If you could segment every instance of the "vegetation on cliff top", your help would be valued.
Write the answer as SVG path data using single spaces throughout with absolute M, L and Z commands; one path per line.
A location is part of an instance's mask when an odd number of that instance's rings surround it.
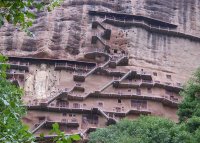
M 35 18 L 34 10 L 41 11 L 50 11 L 54 9 L 55 7 L 60 5 L 60 3 L 64 0 L 0 0 L 0 28 L 6 22 L 13 24 L 19 28 L 20 29 L 25 30 L 29 35 L 30 33 L 27 28 L 31 26 L 32 26 L 33 21 Z

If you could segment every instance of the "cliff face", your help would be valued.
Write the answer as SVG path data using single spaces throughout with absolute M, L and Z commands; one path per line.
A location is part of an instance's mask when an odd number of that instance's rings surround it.
M 23 101 L 28 110 L 28 114 L 23 119 L 24 123 L 30 126 L 30 130 L 36 137 L 45 132 L 45 137 L 49 138 L 48 133 L 53 123 L 58 123 L 62 129 L 66 134 L 83 134 L 83 139 L 87 139 L 88 132 L 89 133 L 97 128 L 102 128 L 108 125 L 114 124 L 125 117 L 129 119 L 135 119 L 142 115 L 152 115 L 167 118 L 177 122 L 178 120 L 176 113 L 178 105 L 182 99 L 178 94 L 182 89 L 182 85 L 190 76 L 192 72 L 200 66 L 200 0 L 65 0 L 63 4 L 50 13 L 40 12 L 36 12 L 37 16 L 33 26 L 30 29 L 36 37 L 29 37 L 24 33 L 14 28 L 10 25 L 6 25 L 0 29 L 0 51 L 6 55 L 10 56 L 8 63 L 11 67 L 7 72 L 8 80 L 24 89 Z
M 41 58 L 55 58 L 84 60 L 83 53 L 92 47 L 101 48 L 102 44 L 91 45 L 91 37 L 94 35 L 103 33 L 101 29 L 93 30 L 91 27 L 92 21 L 96 20 L 100 22 L 107 28 L 112 30 L 111 39 L 102 41 L 110 46 L 112 50 L 116 49 L 118 53 L 122 51 L 129 54 L 130 58 L 129 66 L 135 68 L 144 69 L 154 71 L 169 72 L 167 73 L 175 74 L 177 79 L 184 80 L 200 65 L 200 40 L 197 38 L 200 37 L 200 0 L 116 0 L 105 0 L 101 1 L 95 0 L 79 0 L 73 1 L 69 0 L 65 0 L 62 6 L 49 13 L 43 12 L 38 12 L 33 26 L 29 29 L 34 33 L 35 37 L 29 37 L 23 32 L 17 30 L 10 25 L 6 25 L 0 29 L 0 42 L 1 52 L 7 55 L 12 56 L 38 57 Z M 104 21 L 105 17 L 87 14 L 89 10 L 98 11 L 107 11 L 117 13 L 125 13 L 127 14 L 144 16 L 142 20 L 138 19 L 140 23 L 147 23 L 151 28 L 155 22 L 150 21 L 154 19 L 168 23 L 175 24 L 176 28 L 168 26 L 162 27 L 163 24 L 156 25 L 158 29 L 157 31 L 147 27 L 134 25 L 129 26 L 117 25 Z M 173 33 L 162 31 L 162 29 L 174 31 Z M 127 20 L 125 16 L 124 20 L 125 24 Z M 151 18 L 150 20 L 144 18 Z

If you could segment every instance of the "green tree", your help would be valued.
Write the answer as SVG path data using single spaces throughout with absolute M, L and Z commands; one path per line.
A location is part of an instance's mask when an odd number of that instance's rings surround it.
M 55 7 L 60 5 L 60 3 L 64 0 L 0 0 L 0 28 L 6 21 L 9 23 L 11 23 L 26 31 L 27 32 L 28 32 L 27 28 L 31 26 L 32 26 L 33 20 L 35 17 L 35 15 L 33 9 L 40 10 L 38 11 L 45 10 L 52 11 Z
M 181 93 L 184 99 L 180 105 L 179 108 L 178 113 L 180 122 L 186 122 L 192 118 L 192 117 L 196 118 L 200 117 L 200 69 L 198 69 L 196 73 L 195 73 L 193 78 L 191 78 L 184 88 L 184 89 Z
M 32 135 L 28 130 L 27 126 L 23 125 L 21 121 L 22 116 L 24 115 L 26 110 L 23 108 L 21 98 L 23 94 L 23 91 L 10 83 L 10 82 L 6 80 L 5 75 L 6 66 L 5 62 L 6 58 L 0 55 L 0 63 L 1 61 L 0 70 L 0 119 L 0 142 L 3 143 L 29 143 L 33 141 L 34 139 Z
M 187 128 L 184 124 L 178 125 L 170 120 L 164 119 L 157 117 L 147 116 L 143 116 L 138 119 L 134 121 L 124 120 L 121 121 L 115 125 L 102 129 L 97 129 L 97 131 L 90 134 L 90 141 L 89 143 L 119 143 L 191 143 L 192 138 L 192 135 L 186 131 L 186 127 Z
M 187 131 L 193 135 L 194 142 L 199 142 L 200 140 L 200 67 L 195 74 L 193 78 L 191 78 L 184 88 L 183 92 L 181 92 L 181 94 L 184 98 L 182 102 L 179 106 L 179 108 L 178 113 L 180 122 L 185 124 L 187 128 Z

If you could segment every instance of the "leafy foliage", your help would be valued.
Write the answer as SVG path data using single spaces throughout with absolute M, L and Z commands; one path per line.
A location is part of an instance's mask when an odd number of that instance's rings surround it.
M 190 118 L 194 116 L 199 117 L 200 117 L 200 69 L 198 69 L 194 76 L 188 83 L 185 87 L 185 88 L 181 94 L 184 98 L 183 102 L 180 104 L 178 112 L 179 118 L 181 122 L 186 121 Z
M 59 143 L 72 143 L 74 141 L 79 141 L 81 139 L 79 135 L 76 135 L 66 136 L 64 132 L 60 131 L 59 126 L 58 122 L 57 124 L 56 122 L 54 125 L 53 123 L 53 128 L 50 133 L 53 134 L 51 133 L 56 133 L 57 136 L 54 138 L 54 142 Z
M 1 64 L 0 69 L 1 73 L 0 78 L 0 142 L 3 143 L 17 143 L 28 142 L 32 142 L 33 140 L 32 133 L 28 132 L 28 128 L 24 125 L 22 124 L 21 119 L 24 114 L 25 114 L 25 110 L 22 105 L 21 97 L 23 93 L 22 90 L 13 85 L 9 82 L 6 80 L 5 75 L 6 66 L 5 61 L 7 59 L 0 55 L 0 62 L 5 64 Z
M 0 80 L 2 78 L 6 78 L 6 72 L 5 74 L 7 67 L 8 69 L 8 65 L 6 64 L 5 63 L 7 59 L 6 57 L 0 54 Z
M 193 134 L 193 142 L 199 142 L 200 140 L 200 67 L 195 74 L 193 78 L 191 78 L 185 87 L 182 93 L 181 94 L 184 98 L 184 99 L 180 105 L 179 108 L 178 113 L 180 122 L 185 124 L 188 132 Z
M 0 0 L 0 28 L 3 24 L 4 26 L 5 21 L 6 21 L 20 27 L 22 29 L 30 33 L 27 29 L 28 27 L 32 26 L 33 20 L 35 17 L 33 10 L 35 8 L 38 10 L 46 10 L 50 11 L 52 10 L 62 2 L 64 0 Z
M 159 117 L 144 116 L 135 121 L 123 120 L 117 124 L 103 129 L 98 129 L 97 131 L 90 134 L 90 142 L 88 143 L 97 143 L 95 142 L 102 143 L 134 143 L 185 143 L 190 143 L 191 139 L 191 135 L 186 132 L 186 128 L 184 125 L 178 126 L 173 122 L 166 119 L 159 118 Z

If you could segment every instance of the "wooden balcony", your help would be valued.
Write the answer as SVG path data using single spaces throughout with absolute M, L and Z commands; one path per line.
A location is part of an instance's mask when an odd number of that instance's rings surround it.
M 44 119 L 44 120 L 38 123 L 36 123 L 31 131 L 33 134 L 37 132 L 39 129 L 44 128 L 52 129 L 52 125 L 55 123 L 57 123 L 61 126 L 72 127 L 78 128 L 79 127 L 79 123 L 77 121 L 73 121 L 71 118 L 71 120 L 61 121 L 52 121 L 47 118 Z
M 10 69 L 14 69 L 23 71 L 23 70 L 27 72 L 29 71 L 29 63 L 15 62 L 9 62 L 8 60 L 8 63 L 6 63 L 5 64 L 6 64 L 8 65 Z M 3 62 L 2 64 L 1 62 L 0 65 L 3 64 L 4 64 Z
M 147 23 L 143 20 L 141 21 L 142 20 L 137 21 L 139 20 L 131 20 L 131 21 L 124 19 L 125 20 L 120 20 L 108 18 L 107 18 L 102 22 L 109 24 L 119 27 L 129 28 L 134 27 L 138 27 L 143 28 L 148 31 L 154 33 L 162 34 L 172 36 L 188 39 L 192 40 L 193 41 L 199 41 L 200 39 L 200 37 L 197 35 L 191 35 L 191 34 L 179 31 L 177 29 L 166 27 L 161 26 L 157 26 Z
M 62 70 L 77 71 L 86 72 L 90 70 L 92 68 L 96 66 L 94 66 L 90 67 L 92 66 L 85 66 L 87 65 L 83 66 L 74 64 L 64 63 L 57 63 L 59 62 L 55 63 L 55 70 Z
M 184 89 L 180 86 L 175 85 L 171 83 L 164 83 L 159 81 L 155 81 L 154 84 L 155 87 L 163 88 L 169 91 L 173 92 L 178 93 Z
M 124 92 L 116 93 L 111 93 L 101 92 L 101 93 L 94 95 L 96 94 L 90 94 L 89 97 L 94 97 L 99 98 L 99 97 L 103 98 L 107 98 L 111 99 L 109 98 L 116 99 L 118 98 L 123 99 L 134 99 L 145 100 L 149 100 L 153 101 L 160 102 L 171 107 L 177 107 L 180 102 L 178 99 L 174 99 L 170 98 L 167 96 L 163 96 L 147 95 L 139 95 L 135 93 L 122 93 Z
M 71 120 L 61 121 L 48 121 L 47 119 L 45 126 L 45 127 L 52 128 L 52 126 L 54 123 L 58 123 L 60 126 L 73 127 L 79 127 L 79 123 L 76 121 Z
M 101 73 L 105 75 L 113 77 L 121 77 L 126 73 L 118 71 L 110 69 L 101 68 L 100 70 L 100 74 Z
M 84 96 L 73 94 L 73 92 L 69 93 L 67 96 L 68 100 L 82 101 L 86 99 L 88 96 L 88 94 L 85 95 L 87 96 Z
M 135 82 L 134 81 L 124 82 L 117 83 L 119 84 L 116 86 L 113 85 L 113 87 L 118 88 L 134 88 L 145 87 L 152 88 L 154 85 L 153 81 L 143 80 Z
M 120 21 L 124 20 L 129 21 L 135 20 L 140 21 L 144 21 L 149 24 L 151 25 L 158 26 L 173 28 L 177 28 L 179 26 L 175 24 L 174 24 L 164 21 L 152 18 L 145 16 L 139 15 L 135 15 L 123 13 L 118 13 L 103 11 L 96 11 L 92 10 L 94 11 L 89 11 L 90 16 L 91 15 L 98 16 L 102 16 L 108 18 L 114 18 L 116 20 L 122 20 Z
M 45 111 L 49 111 L 59 113 L 67 112 L 68 113 L 77 113 L 81 114 L 85 113 L 83 114 L 88 114 L 93 113 L 93 110 L 86 108 L 82 108 L 78 107 L 76 108 L 67 106 L 63 107 L 54 105 L 49 105 L 45 107 L 40 105 L 28 105 L 25 107 L 29 110 L 34 110 Z
M 109 67 L 112 68 L 116 68 L 117 64 L 116 65 L 116 61 L 112 61 L 112 59 L 109 64 Z
M 171 84 L 165 84 L 165 90 L 166 88 L 169 92 L 170 91 L 178 93 L 184 89 L 180 86 L 178 86 Z
M 111 120 L 111 118 L 105 113 L 106 112 L 98 108 L 94 108 L 88 109 L 80 108 L 62 107 L 50 106 L 46 107 L 38 106 L 27 106 L 28 110 L 33 110 L 48 111 L 59 113 L 67 112 L 68 113 L 72 113 L 87 114 L 96 114 L 101 115 L 107 119 L 107 120 Z M 74 123 L 75 122 L 57 122 L 58 123 L 63 123 L 61 124 L 65 123 L 63 124 L 73 125 Z M 45 121 L 45 123 L 43 123 L 43 125 L 49 123 L 53 123 L 51 124 L 56 123 L 52 121 L 51 122 L 49 121 Z M 79 125 L 78 124 L 76 121 L 75 124 L 75 125 Z M 41 124 L 40 126 L 42 126 Z M 116 124 L 116 121 L 115 122 Z
M 174 98 L 173 96 L 173 98 L 169 96 L 165 96 L 167 95 L 163 96 L 163 101 L 161 102 L 165 105 L 177 108 L 179 103 L 180 103 L 179 99 L 178 98 Z
M 150 87 L 148 88 L 156 87 L 165 89 L 172 92 L 179 93 L 182 89 L 182 87 L 180 86 L 175 85 L 171 83 L 165 84 L 167 83 L 156 82 L 158 81 L 153 82 L 152 80 L 143 80 L 143 79 L 139 82 L 120 82 L 114 85 L 113 86 L 113 87 L 118 88 L 131 88 L 146 87 Z
M 133 108 L 129 110 L 126 112 L 118 111 L 112 112 L 114 111 L 110 112 L 105 112 L 107 113 L 111 114 L 110 113 L 115 115 L 117 117 L 126 117 L 128 115 L 132 114 L 136 115 L 134 114 L 139 115 L 146 115 L 151 114 L 151 111 L 147 110 L 149 109 L 143 108 L 135 108 L 131 107 Z
M 85 53 L 84 57 L 90 59 L 96 59 L 96 57 L 105 57 L 105 61 L 109 60 L 110 59 L 110 55 L 105 52 L 104 50 L 100 49 L 95 48 L 97 49 L 92 49 L 86 53 Z
M 85 75 L 81 74 L 74 74 L 73 77 L 74 81 L 83 82 L 85 82 Z
M 147 80 L 151 81 L 152 79 L 152 75 L 145 72 L 144 72 L 140 71 L 142 72 L 137 72 L 137 77 L 143 80 Z
M 8 78 L 13 78 L 11 77 L 16 78 L 24 79 L 25 73 L 25 71 L 16 71 L 8 70 L 6 73 L 6 74 Z
M 129 61 L 129 59 L 127 55 L 122 55 L 116 62 L 117 65 L 120 66 L 127 66 Z
M 84 92 L 85 91 L 85 87 L 84 87 L 79 83 L 77 83 L 74 87 L 72 93 L 73 91 L 77 91 Z

